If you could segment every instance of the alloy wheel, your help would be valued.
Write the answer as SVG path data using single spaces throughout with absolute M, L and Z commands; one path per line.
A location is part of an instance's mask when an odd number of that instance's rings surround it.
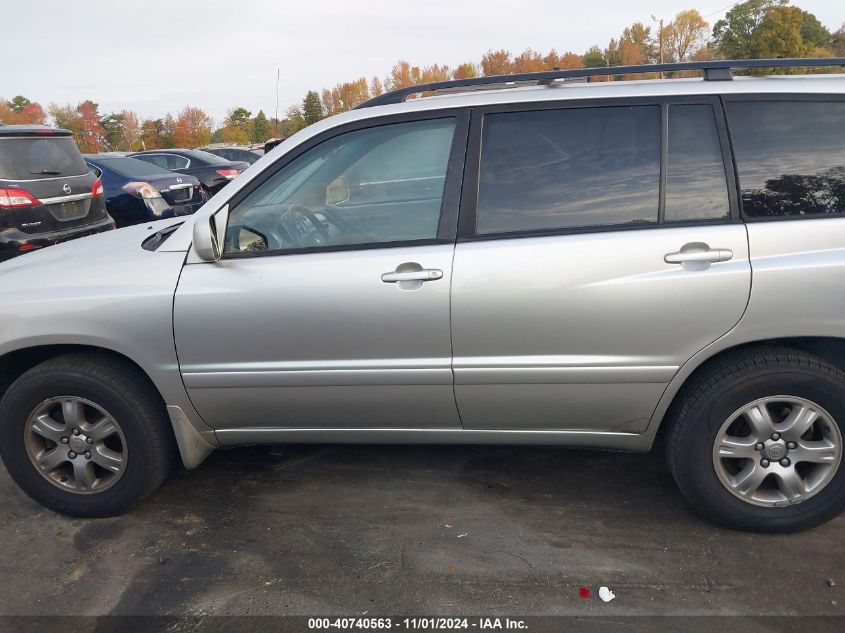
M 90 400 L 73 396 L 60 396 L 46 400 L 37 406 L 29 416 L 24 431 L 24 441 L 28 457 L 35 468 L 49 482 L 64 491 L 79 494 L 97 493 L 112 487 L 125 472 L 127 459 L 126 440 L 118 423 L 105 409 Z
M 728 491 L 739 499 L 758 506 L 775 507 L 800 503 L 820 492 L 833 478 L 840 464 L 842 455 L 842 434 L 830 414 L 817 404 L 802 398 L 791 396 L 773 396 L 756 400 L 735 411 L 724 423 L 717 434 L 713 449 L 713 462 L 718 479 Z

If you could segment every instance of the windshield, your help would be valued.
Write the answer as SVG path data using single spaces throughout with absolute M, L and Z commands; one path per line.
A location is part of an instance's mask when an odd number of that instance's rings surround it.
M 0 178 L 7 180 L 31 180 L 82 175 L 89 173 L 86 164 L 72 137 L 47 137 L 43 138 L 20 137 L 0 139 Z
M 153 175 L 172 175 L 172 172 L 157 165 L 133 158 L 112 158 L 108 159 L 101 159 L 98 161 L 100 165 L 121 175 L 131 178 L 141 178 Z

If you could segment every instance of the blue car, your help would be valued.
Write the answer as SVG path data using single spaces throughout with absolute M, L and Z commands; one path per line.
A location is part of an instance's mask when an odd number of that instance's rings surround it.
M 90 170 L 101 179 L 105 192 L 106 206 L 118 227 L 122 227 L 155 220 L 191 214 L 201 207 L 207 199 L 198 179 L 190 175 L 174 173 L 159 166 L 131 157 L 109 154 L 83 155 Z

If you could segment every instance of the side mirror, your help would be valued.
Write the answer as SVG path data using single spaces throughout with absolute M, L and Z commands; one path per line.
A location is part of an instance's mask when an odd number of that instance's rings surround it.
M 199 219 L 195 222 L 193 230 L 193 245 L 198 256 L 205 261 L 213 262 L 219 260 L 222 255 L 229 210 L 227 204 L 215 213 L 206 219 Z
M 248 226 L 229 226 L 227 229 L 226 244 L 226 248 L 230 248 L 237 252 L 260 252 L 267 251 L 269 247 L 269 243 L 266 235 Z

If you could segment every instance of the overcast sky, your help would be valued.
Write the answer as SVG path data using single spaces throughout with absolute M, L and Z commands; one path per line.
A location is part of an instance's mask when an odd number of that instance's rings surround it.
M 189 105 L 201 107 L 219 122 L 230 107 L 241 106 L 273 116 L 276 98 L 276 68 L 282 72 L 279 92 L 280 114 L 310 89 L 317 90 L 366 75 L 384 77 L 396 61 L 404 58 L 414 65 L 445 64 L 453 67 L 464 61 L 478 62 L 486 50 L 504 48 L 516 53 L 526 49 L 582 52 L 595 43 L 602 46 L 636 20 L 647 22 L 651 13 L 668 21 L 681 9 L 697 8 L 711 24 L 724 15 L 729 0 L 652 0 L 647 3 L 617 0 L 570 3 L 559 0 L 3 0 L 2 18 L 0 96 L 8 99 L 20 93 L 45 105 L 91 99 L 100 104 L 100 113 L 130 109 L 145 117 L 159 117 Z M 844 0 L 798 0 L 791 3 L 815 14 L 826 27 L 836 30 L 845 20 Z

